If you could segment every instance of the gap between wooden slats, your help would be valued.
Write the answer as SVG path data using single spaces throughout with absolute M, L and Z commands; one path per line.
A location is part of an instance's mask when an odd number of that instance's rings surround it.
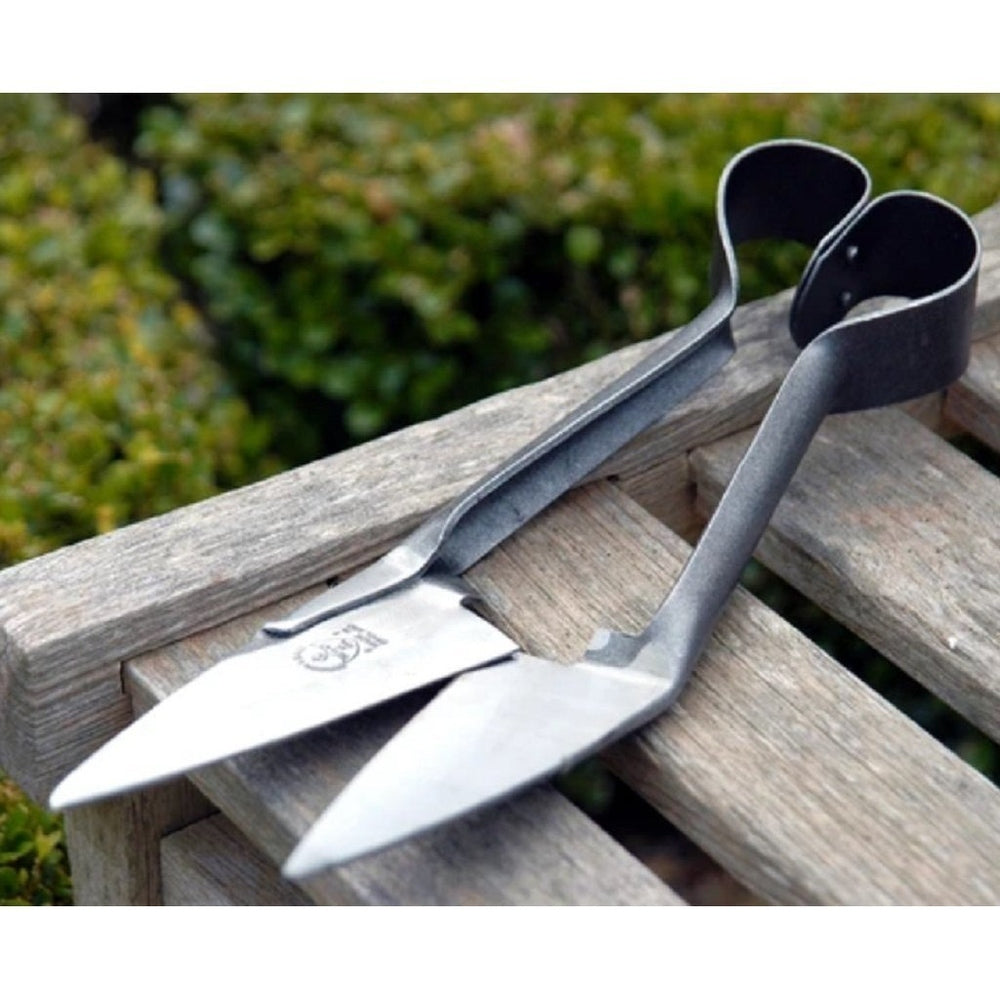
M 996 451 L 1000 451 L 1000 338 L 993 337 L 974 344 L 968 368 L 963 377 L 946 394 L 945 412 L 946 416 L 970 432 Z

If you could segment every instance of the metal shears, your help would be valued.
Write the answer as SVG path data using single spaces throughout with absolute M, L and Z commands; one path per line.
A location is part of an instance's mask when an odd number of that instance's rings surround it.
M 265 625 L 249 648 L 221 661 L 126 728 L 60 783 L 49 801 L 57 809 L 133 789 L 330 722 L 420 687 L 463 673 L 383 749 L 333 804 L 289 859 L 285 872 L 295 877 L 395 842 L 542 779 L 663 711 L 676 697 L 823 414 L 891 403 L 943 387 L 965 369 L 979 252 L 975 231 L 963 214 L 938 199 L 906 191 L 868 202 L 871 180 L 859 163 L 836 149 L 794 139 L 751 146 L 728 163 L 718 187 L 711 302 L 693 322 L 667 336 L 645 359 L 493 471 L 374 564 L 282 619 Z M 789 326 L 802 351 L 676 587 L 642 636 L 599 634 L 580 665 L 551 664 L 520 652 L 513 641 L 477 614 L 461 573 L 703 384 L 735 351 L 729 322 L 738 300 L 737 244 L 764 237 L 793 239 L 815 248 L 794 298 Z M 857 302 L 876 295 L 905 295 L 909 301 L 861 318 L 844 318 Z

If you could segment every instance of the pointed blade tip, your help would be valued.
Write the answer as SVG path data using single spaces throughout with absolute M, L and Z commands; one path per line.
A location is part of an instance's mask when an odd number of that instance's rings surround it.
M 298 851 L 293 851 L 282 867 L 281 872 L 284 878 L 294 881 L 301 881 L 308 878 L 319 871 L 322 866 L 318 866 L 304 857 L 300 856 Z
M 331 808 L 311 827 L 294 848 L 282 867 L 282 876 L 294 880 L 302 880 L 329 869 L 369 856 L 394 845 L 405 838 L 406 834 L 397 834 L 393 836 L 358 836 L 356 824 L 352 821 L 349 827 L 331 821 Z
M 74 798 L 71 792 L 68 794 L 64 787 L 66 783 L 65 779 L 53 789 L 48 798 L 47 805 L 48 810 L 54 812 L 60 812 L 79 804 Z
M 128 788 L 106 787 L 95 788 L 92 784 L 89 788 L 79 780 L 78 769 L 65 777 L 53 790 L 48 797 L 47 806 L 51 812 L 61 812 L 74 808 L 95 803 L 132 790 Z
M 295 881 L 304 880 L 325 870 L 348 862 L 359 856 L 361 852 L 336 852 L 317 849 L 304 841 L 297 845 L 282 867 L 282 874 L 285 878 Z
M 87 780 L 88 759 L 64 776 L 51 792 L 48 798 L 47 806 L 50 811 L 59 812 L 96 801 L 114 794 L 114 790 L 107 790 L 103 787 L 95 791 L 94 783 Z

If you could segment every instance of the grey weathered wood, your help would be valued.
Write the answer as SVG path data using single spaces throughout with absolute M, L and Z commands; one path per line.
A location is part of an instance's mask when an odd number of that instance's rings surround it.
M 119 690 L 119 662 L 285 596 L 370 559 L 425 516 L 651 349 L 642 343 L 552 379 L 496 396 L 446 416 L 262 482 L 9 568 L 0 576 L 0 763 L 37 799 L 44 799 L 56 781 L 128 720 L 128 707 Z M 625 482 L 695 447 L 751 424 L 760 417 L 794 353 L 784 329 L 788 294 L 740 309 L 734 323 L 739 347 L 736 359 L 662 425 L 622 452 L 599 475 L 617 474 Z M 986 247 L 977 320 L 978 336 L 1000 328 L 1000 207 L 976 218 Z
M 619 744 L 604 755 L 618 773 L 745 884 L 764 897 L 781 902 L 839 903 L 1000 902 L 1000 793 L 988 781 L 906 719 L 784 621 L 743 592 L 737 592 L 679 705 L 638 736 Z M 576 503 L 573 522 L 563 525 L 567 504 L 528 526 L 472 572 L 501 623 L 535 652 L 567 661 L 579 655 L 597 624 L 633 630 L 644 624 L 678 572 L 689 547 L 620 496 L 595 485 Z
M 995 739 L 1000 732 L 1000 481 L 900 411 L 887 410 L 829 418 L 823 425 L 759 547 L 759 558 Z M 701 501 L 713 505 L 749 440 L 744 434 L 695 452 L 693 462 Z
M 964 376 L 948 390 L 945 411 L 947 417 L 973 434 L 994 449 L 1000 450 L 1000 338 L 992 337 L 974 344 L 969 366 Z
M 273 906 L 309 905 L 309 899 L 292 884 L 282 879 L 274 866 L 254 849 L 224 817 L 215 815 L 167 836 L 161 842 L 161 862 L 164 906 L 214 905 Z
M 977 340 L 1000 332 L 1000 202 L 975 216 L 974 221 L 982 246 L 981 269 L 978 284 L 976 316 L 974 320 L 973 335 Z
M 681 901 L 648 870 L 566 800 L 549 788 L 540 788 L 526 798 L 380 855 L 316 877 L 303 887 L 317 903 L 416 904 L 675 904 Z M 421 694 L 311 734 L 199 771 L 192 779 L 277 868 L 332 797 L 377 749 L 428 696 Z M 143 710 L 243 643 L 263 619 L 286 609 L 289 601 L 129 662 L 126 672 L 136 705 Z
M 127 721 L 127 706 L 120 694 L 119 661 L 258 607 L 370 560 L 422 519 L 652 348 L 642 343 L 552 379 L 493 397 L 457 412 L 259 483 L 46 555 L 0 573 L 0 763 L 36 798 L 43 799 L 59 778 Z M 780 326 L 788 295 L 741 310 L 736 324 L 741 358 L 673 414 L 663 434 L 649 433 L 599 473 L 629 478 L 720 435 L 751 424 L 759 417 L 793 353 Z
M 160 842 L 163 835 L 213 812 L 211 805 L 185 780 L 178 780 L 153 789 L 88 806 L 71 812 L 64 819 L 72 873 L 75 905 L 159 905 L 163 902 L 160 862 Z

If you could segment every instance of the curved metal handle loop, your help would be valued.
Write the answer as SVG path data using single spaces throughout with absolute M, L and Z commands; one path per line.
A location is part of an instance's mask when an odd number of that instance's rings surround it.
M 968 360 L 980 248 L 974 228 L 964 213 L 937 198 L 913 193 L 901 193 L 876 200 L 815 255 L 793 307 L 793 329 L 805 348 L 792 366 L 676 584 L 644 632 L 637 636 L 601 631 L 595 637 L 586 657 L 594 662 L 630 667 L 667 677 L 672 682 L 655 709 L 661 710 L 671 703 L 687 679 L 709 635 L 822 420 L 829 413 L 889 405 L 945 387 L 962 373 Z M 855 302 L 872 295 L 910 295 L 914 298 L 856 318 L 843 318 Z
M 823 339 L 827 350 L 839 356 L 847 374 L 831 406 L 831 412 L 844 412 L 902 402 L 943 388 L 961 375 L 968 363 L 972 317 L 981 250 L 978 237 L 969 219 L 953 206 L 933 196 L 917 192 L 896 192 L 876 199 L 816 257 L 794 299 L 789 322 L 793 337 L 802 346 Z M 904 297 L 876 311 L 846 319 L 848 312 L 864 300 L 882 296 Z

